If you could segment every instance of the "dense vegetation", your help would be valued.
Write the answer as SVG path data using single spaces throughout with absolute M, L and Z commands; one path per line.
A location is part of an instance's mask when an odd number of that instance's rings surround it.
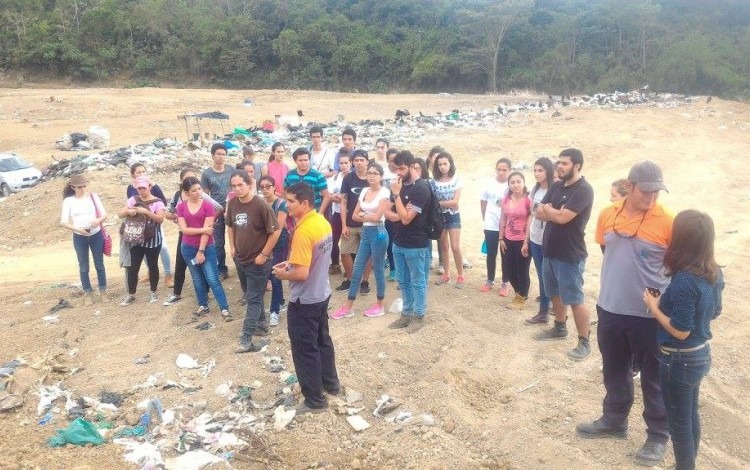
M 124 83 L 135 87 L 163 83 L 252 88 L 303 88 L 379 92 L 402 91 L 494 91 L 525 87 L 555 93 L 633 89 L 649 83 L 653 90 L 741 97 L 750 96 L 750 0 L 129 0 L 0 0 L 0 70 L 35 80 L 70 78 L 77 82 Z

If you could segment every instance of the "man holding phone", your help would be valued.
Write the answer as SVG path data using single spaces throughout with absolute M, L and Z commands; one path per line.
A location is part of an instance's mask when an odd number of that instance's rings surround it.
M 656 336 L 657 323 L 643 300 L 643 289 L 663 290 L 669 282 L 663 267 L 663 258 L 671 239 L 673 215 L 662 207 L 657 201 L 660 190 L 666 190 L 660 168 L 649 160 L 633 165 L 628 177 L 628 196 L 603 210 L 599 216 L 595 239 L 603 248 L 600 295 L 597 304 L 598 320 L 597 339 L 603 362 L 603 379 L 606 392 L 603 403 L 602 417 L 592 422 L 579 424 L 576 429 L 578 436 L 586 438 L 626 438 L 628 428 L 628 416 L 634 400 L 634 385 L 631 371 L 634 359 L 640 367 L 644 410 L 643 416 L 647 426 L 647 440 L 633 458 L 639 465 L 656 466 L 661 462 L 666 451 L 669 435 L 667 416 L 660 389 L 658 355 Z
M 287 322 L 293 361 L 304 400 L 294 408 L 297 414 L 324 412 L 328 405 L 324 392 L 335 395 L 341 391 L 335 363 L 335 351 L 329 332 L 327 311 L 331 293 L 328 271 L 332 246 L 332 229 L 325 217 L 314 210 L 315 197 L 312 188 L 303 182 L 288 186 L 285 191 L 289 213 L 297 222 L 291 241 L 289 260 L 273 266 L 273 273 L 279 280 L 288 280 L 290 288 Z

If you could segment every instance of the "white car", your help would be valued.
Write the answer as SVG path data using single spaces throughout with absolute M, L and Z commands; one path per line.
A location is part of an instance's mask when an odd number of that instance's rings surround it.
M 15 192 L 32 187 L 39 183 L 42 173 L 31 164 L 20 157 L 12 153 L 0 153 L 0 197 L 6 197 Z

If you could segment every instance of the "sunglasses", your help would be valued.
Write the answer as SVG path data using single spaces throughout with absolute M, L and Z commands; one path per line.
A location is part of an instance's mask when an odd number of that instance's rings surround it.
M 272 188 L 273 186 L 269 184 L 265 184 L 267 185 L 259 185 L 259 187 L 261 190 L 268 189 Z

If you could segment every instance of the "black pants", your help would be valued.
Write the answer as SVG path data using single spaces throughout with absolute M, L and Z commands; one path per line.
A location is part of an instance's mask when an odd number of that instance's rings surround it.
M 342 231 L 342 223 L 340 213 L 332 213 L 330 220 L 332 231 L 333 243 L 331 253 L 331 265 L 340 265 L 340 253 L 339 242 L 341 237 Z
M 389 270 L 392 272 L 396 270 L 395 265 L 395 261 L 393 255 L 393 242 L 395 231 L 394 223 L 388 220 L 386 220 L 384 224 L 389 238 L 389 241 L 386 253 L 389 267 Z
M 128 291 L 130 295 L 134 295 L 136 292 L 140 267 L 145 257 L 149 273 L 150 291 L 154 293 L 157 289 L 160 275 L 158 263 L 159 256 L 161 249 L 161 244 L 153 248 L 146 248 L 142 246 L 132 246 L 130 250 L 131 258 L 131 264 L 127 269 Z
M 633 359 L 640 365 L 641 375 L 641 386 L 644 404 L 643 418 L 646 423 L 648 438 L 665 444 L 669 438 L 669 431 L 667 415 L 662 396 L 659 378 L 658 348 L 656 340 L 657 323 L 656 319 L 611 313 L 597 305 L 598 320 L 597 333 L 599 349 L 603 360 L 603 379 L 606 392 L 603 404 L 603 419 L 606 424 L 612 426 L 627 426 L 628 416 L 634 400 L 634 386 L 632 372 Z
M 524 257 L 521 252 L 524 241 L 512 241 L 504 238 L 504 242 L 506 246 L 506 251 L 501 259 L 503 274 L 507 276 L 508 280 L 516 293 L 525 298 L 529 297 L 528 296 L 530 285 L 530 277 L 529 273 L 531 258 L 530 253 Z
M 323 394 L 324 389 L 330 392 L 335 392 L 340 389 L 340 385 L 336 370 L 334 346 L 329 333 L 327 311 L 330 298 L 322 302 L 314 304 L 302 304 L 298 301 L 289 303 L 287 321 L 292 353 L 293 362 L 305 403 L 309 408 L 321 408 L 326 406 L 327 402 Z
M 487 265 L 487 278 L 490 282 L 494 282 L 496 273 L 496 262 L 499 250 L 499 231 L 484 230 L 487 253 L 486 263 Z M 501 260 L 501 276 L 502 282 L 508 282 L 507 273 L 502 268 L 504 256 L 501 252 L 500 254 Z
M 181 296 L 182 291 L 186 278 L 187 265 L 181 252 L 182 232 L 178 232 L 178 236 L 174 275 L 174 279 L 173 294 L 179 297 Z

